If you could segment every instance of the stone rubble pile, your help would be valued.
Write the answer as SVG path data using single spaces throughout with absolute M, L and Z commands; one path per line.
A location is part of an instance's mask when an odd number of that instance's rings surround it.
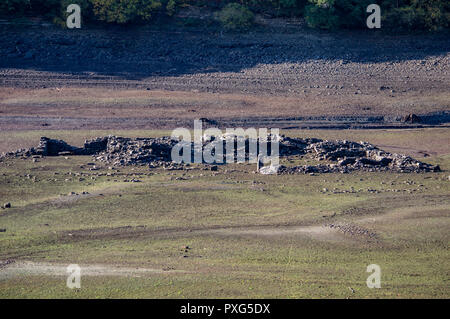
M 285 158 L 296 156 L 304 157 L 322 162 L 316 165 L 286 166 L 278 166 L 274 168 L 266 169 L 262 168 L 260 173 L 265 174 L 268 170 L 279 174 L 314 173 L 327 173 L 334 172 L 347 173 L 358 170 L 369 171 L 422 172 L 440 171 L 440 167 L 424 163 L 405 155 L 386 152 L 367 142 L 358 143 L 344 140 L 323 140 L 315 138 L 294 138 L 283 136 L 278 136 L 280 156 Z M 169 137 L 153 138 L 128 138 L 112 136 L 105 136 L 86 141 L 82 149 L 72 146 L 63 141 L 42 137 L 37 147 L 4 154 L 1 157 L 23 157 L 77 155 L 92 155 L 95 161 L 117 166 L 134 165 L 147 165 L 151 168 L 160 167 L 175 169 L 182 169 L 189 164 L 176 164 L 171 161 L 171 150 L 179 141 Z M 244 145 L 247 160 L 249 156 L 249 144 L 254 141 L 247 138 Z M 193 158 L 193 142 L 191 144 L 191 158 Z M 226 138 L 222 138 L 224 149 Z M 269 140 L 275 138 L 270 135 Z
M 1 157 L 19 157 L 42 156 L 52 156 L 75 155 L 92 155 L 102 151 L 105 149 L 108 137 L 98 138 L 90 141 L 86 141 L 84 147 L 82 148 L 75 147 L 68 144 L 64 141 L 55 139 L 50 139 L 46 137 L 41 137 L 38 146 L 27 149 L 22 149 L 12 152 L 4 153 Z
M 362 142 L 358 143 L 344 140 L 336 140 L 332 141 L 326 140 L 308 139 L 307 143 L 303 150 L 305 155 L 317 160 L 326 162 L 326 163 L 315 165 L 306 165 L 290 167 L 282 166 L 279 169 L 279 173 L 285 173 L 289 174 L 300 173 L 327 173 L 334 172 L 347 173 L 358 170 L 369 171 L 388 171 L 405 172 L 409 173 L 414 172 L 435 172 L 440 171 L 439 166 L 435 166 L 416 160 L 409 156 L 400 154 L 386 152 L 367 142 Z M 296 147 L 303 145 L 297 143 Z M 282 140 L 280 145 L 284 145 Z
M 378 237 L 376 233 L 360 226 L 355 225 L 346 223 L 347 224 L 332 224 L 334 223 L 327 225 L 329 228 L 337 230 L 345 234 L 352 236 L 363 236 L 376 239 Z
M 179 142 L 168 137 L 156 138 L 127 138 L 112 136 L 108 136 L 106 142 L 105 147 L 95 154 L 95 160 L 108 163 L 119 166 L 128 165 L 142 165 L 151 163 L 155 164 L 171 162 L 171 148 Z

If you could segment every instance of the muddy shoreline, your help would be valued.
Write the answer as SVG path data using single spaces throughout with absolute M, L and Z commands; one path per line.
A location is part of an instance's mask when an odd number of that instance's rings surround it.
M 450 37 L 444 34 L 392 35 L 366 31 L 329 33 L 300 29 L 290 33 L 258 32 L 247 34 L 220 34 L 210 30 L 154 30 L 150 27 L 134 28 L 128 31 L 122 28 L 69 30 L 61 30 L 51 26 L 26 28 L 0 25 L 0 130 L 45 129 L 172 129 L 179 126 L 190 127 L 195 118 L 205 118 L 218 122 L 220 127 L 277 127 L 285 129 L 385 129 L 447 126 L 449 122 L 450 98 Z M 420 115 L 421 121 L 412 123 L 401 119 L 412 114 Z M 164 92 L 164 100 L 159 96 L 148 98 L 155 92 Z M 101 108 L 96 94 L 103 94 Z M 34 96 L 45 94 L 44 103 Z M 20 100 L 25 94 L 29 100 Z
M 352 116 L 336 116 L 273 118 L 247 118 L 235 119 L 224 118 L 204 119 L 204 127 L 217 127 L 222 129 L 243 127 L 242 128 L 256 127 L 277 128 L 286 130 L 293 129 L 328 129 L 332 130 L 349 129 L 410 129 L 440 127 L 450 127 L 450 111 L 445 111 L 420 116 L 420 123 L 408 123 L 401 117 L 392 117 L 380 116 L 376 117 Z M 176 127 L 193 128 L 193 119 L 175 119 L 142 117 L 128 118 L 85 118 L 81 117 L 71 118 L 11 116 L 7 117 L 0 116 L 0 130 L 14 130 L 19 128 L 27 130 L 93 129 L 91 130 L 102 129 L 172 129 Z

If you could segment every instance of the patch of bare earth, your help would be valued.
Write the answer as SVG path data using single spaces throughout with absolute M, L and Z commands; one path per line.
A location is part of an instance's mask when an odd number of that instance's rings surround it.
M 48 263 L 42 263 L 27 261 L 15 261 L 17 262 L 7 264 L 6 266 L 0 268 L 0 279 L 4 279 L 12 277 L 28 275 L 64 276 L 68 276 L 67 269 L 68 265 Z M 109 276 L 132 277 L 138 277 L 155 274 L 182 274 L 187 272 L 181 270 L 167 269 L 140 268 L 138 267 L 134 268 L 109 265 L 85 265 L 81 264 L 80 267 L 82 276 Z
M 408 90 L 395 95 L 369 87 L 364 94 L 355 94 L 354 88 L 340 89 L 312 88 L 300 93 L 288 94 L 282 92 L 278 94 L 222 93 L 152 90 L 134 90 L 102 88 L 25 89 L 4 87 L 0 89 L 0 130 L 44 129 L 165 129 L 180 126 L 192 126 L 193 119 L 204 118 L 217 120 L 220 126 L 277 126 L 282 128 L 321 127 L 333 127 L 333 124 L 349 125 L 348 121 L 343 123 L 342 117 L 358 117 L 367 125 L 372 124 L 365 118 L 385 116 L 401 117 L 411 113 L 421 114 L 449 109 L 450 92 L 443 88 L 429 90 L 425 92 L 421 90 Z

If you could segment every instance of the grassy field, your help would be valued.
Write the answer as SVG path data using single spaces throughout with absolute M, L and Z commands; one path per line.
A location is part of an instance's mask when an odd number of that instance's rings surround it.
M 448 129 L 393 131 L 285 131 L 289 136 L 310 136 L 333 139 L 366 140 L 388 150 L 410 154 L 421 160 L 442 166 L 443 172 L 415 174 L 378 173 L 266 176 L 255 174 L 253 165 L 227 165 L 214 172 L 193 166 L 189 171 L 150 170 L 144 166 L 113 169 L 100 165 L 100 170 L 90 171 L 92 157 L 74 156 L 32 160 L 10 159 L 0 162 L 0 204 L 11 202 L 12 208 L 0 210 L 0 242 L 0 298 L 144 298 L 320 298 L 447 298 L 450 292 L 449 274 L 450 180 L 450 133 Z M 169 133 L 161 131 L 18 131 L 1 133 L 0 150 L 36 145 L 40 135 L 63 139 L 80 146 L 84 139 L 113 133 L 126 136 L 160 136 Z M 65 268 L 70 264 L 79 264 L 82 269 L 81 289 L 67 289 Z M 381 289 L 369 289 L 366 284 L 368 264 L 378 264 L 382 270 Z

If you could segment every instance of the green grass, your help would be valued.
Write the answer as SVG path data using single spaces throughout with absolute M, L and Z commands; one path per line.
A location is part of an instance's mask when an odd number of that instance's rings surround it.
M 205 298 L 320 298 L 447 298 L 449 293 L 449 216 L 450 208 L 448 171 L 450 163 L 449 154 L 440 154 L 426 159 L 430 163 L 439 163 L 445 172 L 417 174 L 371 173 L 276 176 L 264 176 L 253 173 L 254 165 L 221 166 L 217 173 L 198 169 L 183 171 L 150 170 L 144 167 L 128 167 L 110 170 L 106 166 L 97 171 L 90 171 L 86 163 L 93 161 L 91 157 L 45 158 L 34 163 L 30 160 L 6 160 L 0 164 L 0 203 L 11 202 L 13 208 L 0 210 L 0 228 L 6 228 L 6 232 L 0 232 L 0 260 L 15 259 L 15 266 L 25 262 L 60 265 L 79 264 L 82 268 L 100 264 L 114 269 L 131 268 L 158 269 L 162 271 L 135 276 L 83 275 L 81 290 L 71 290 L 66 287 L 66 277 L 45 271 L 35 274 L 28 273 L 24 270 L 8 273 L 12 266 L 0 268 L 0 297 L 5 298 Z M 275 231 L 330 224 L 354 225 L 377 234 L 375 239 L 362 235 L 349 235 L 323 226 L 323 233 L 288 232 L 281 235 Z M 375 263 L 382 268 L 382 289 L 369 289 L 366 285 L 366 266 Z M 10 142 L 36 138 L 42 133 L 33 131 L 17 134 L 3 133 Z M 69 137 L 76 142 L 90 134 L 51 131 L 52 137 Z M 390 143 L 401 146 L 406 137 L 400 133 L 398 139 L 388 134 Z M 435 137 L 436 131 L 421 131 L 422 141 Z M 118 132 L 127 136 L 150 136 L 150 132 Z M 348 140 L 367 133 L 348 131 Z M 69 191 L 79 193 L 89 191 L 87 196 L 68 196 Z M 310 137 L 332 133 L 307 131 Z M 123 182 L 133 178 L 140 179 L 140 183 Z M 184 246 L 193 248 L 185 253 Z M 103 135 L 92 131 L 92 136 Z M 244 233 L 254 229 L 257 233 Z

